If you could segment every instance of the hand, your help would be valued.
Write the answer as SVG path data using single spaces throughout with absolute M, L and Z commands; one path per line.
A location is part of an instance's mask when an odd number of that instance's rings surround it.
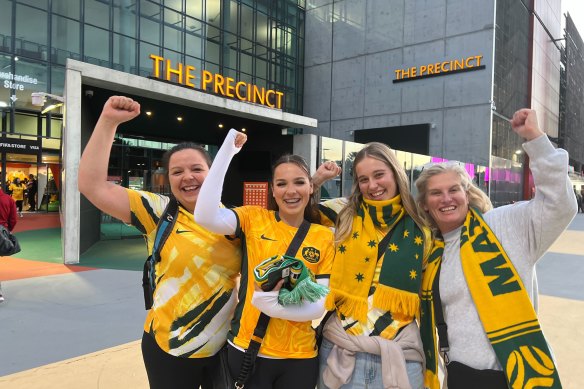
M 285 280 L 286 279 L 281 279 L 275 286 L 271 291 L 278 291 L 283 287 Z M 255 291 L 265 292 L 257 282 L 255 284 L 254 282 L 254 287 Z
M 111 96 L 106 102 L 101 114 L 100 119 L 104 119 L 114 123 L 116 125 L 129 121 L 136 117 L 140 114 L 140 104 L 132 99 L 124 96 Z
M 510 121 L 513 130 L 520 136 L 524 138 L 528 141 L 532 140 L 544 134 L 545 133 L 539 129 L 538 123 L 537 116 L 535 111 L 530 109 L 525 108 L 519 110 L 514 113 L 513 117 Z
M 342 169 L 333 161 L 327 161 L 320 165 L 315 173 L 312 178 L 313 182 L 313 185 L 320 186 L 325 182 L 336 177 L 341 173 Z
M 241 149 L 246 142 L 247 140 L 247 135 L 244 133 L 240 132 L 236 132 L 236 137 L 234 141 L 235 148 L 236 147 Z

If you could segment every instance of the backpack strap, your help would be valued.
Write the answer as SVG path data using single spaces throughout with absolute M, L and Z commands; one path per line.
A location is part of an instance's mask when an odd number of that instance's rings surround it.
M 178 201 L 171 197 L 167 206 L 159 219 L 156 229 L 156 234 L 151 255 L 146 259 L 143 270 L 142 284 L 144 293 L 145 309 L 148 310 L 152 307 L 153 301 L 153 294 L 156 284 L 155 264 L 160 261 L 160 252 L 172 230 L 175 224 L 178 212 Z
M 253 370 L 255 362 L 269 323 L 270 318 L 271 317 L 262 312 L 261 312 L 248 347 L 245 352 L 239 374 L 235 382 L 235 387 L 238 389 L 243 389 Z M 295 257 L 310 228 L 310 224 L 308 221 L 304 220 L 294 236 L 285 254 L 288 256 Z

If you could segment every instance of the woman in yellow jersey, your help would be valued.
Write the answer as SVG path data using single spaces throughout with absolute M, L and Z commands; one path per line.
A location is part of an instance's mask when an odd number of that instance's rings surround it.
M 320 318 L 324 312 L 324 298 L 311 302 L 304 301 L 300 304 L 283 306 L 278 303 L 279 286 L 266 293 L 257 286 L 253 273 L 254 268 L 267 258 L 285 253 L 293 237 L 304 220 L 318 222 L 319 216 L 310 175 L 306 162 L 301 157 L 290 155 L 283 156 L 273 165 L 269 197 L 270 203 L 269 210 L 256 206 L 244 206 L 230 210 L 218 208 L 224 177 L 231 160 L 246 140 L 245 134 L 231 130 L 218 153 L 208 176 L 202 188 L 195 211 L 195 218 L 208 229 L 217 233 L 239 235 L 242 239 L 243 261 L 239 301 L 228 337 L 228 359 L 230 372 L 234 379 L 239 378 L 245 350 L 249 345 L 261 311 L 271 317 L 256 360 L 254 369 L 245 386 L 250 389 L 314 389 L 317 381 L 318 363 L 315 335 L 310 321 Z M 296 255 L 316 277 L 318 283 L 327 287 L 334 254 L 333 233 L 326 227 L 312 223 Z
M 21 182 L 20 178 L 15 178 L 13 182 L 9 188 L 12 197 L 15 201 L 19 216 L 21 217 L 23 216 L 22 211 L 23 207 L 24 193 L 26 186 L 25 184 Z
M 142 352 L 151 388 L 210 388 L 210 381 L 219 365 L 217 352 L 223 347 L 236 300 L 235 283 L 241 264 L 240 241 L 206 231 L 192 217 L 199 194 L 199 190 L 209 170 L 210 158 L 204 149 L 192 143 L 182 143 L 167 151 L 164 160 L 172 195 L 168 197 L 159 194 L 128 189 L 107 181 L 109 157 L 117 126 L 140 115 L 140 105 L 128 97 L 112 96 L 106 103 L 80 161 L 79 170 L 79 190 L 100 210 L 138 228 L 146 236 L 149 253 L 152 249 L 158 221 L 170 201 L 178 201 L 178 212 L 173 229 L 160 251 L 160 261 L 155 265 L 156 281 L 152 307 L 147 313 L 142 341 Z
M 408 179 L 392 149 L 381 143 L 369 143 L 355 156 L 352 191 L 348 198 L 330 200 L 321 204 L 321 211 L 336 227 L 335 233 L 336 253 L 326 305 L 327 310 L 335 310 L 335 314 L 327 321 L 323 331 L 324 338 L 320 351 L 320 373 L 318 387 L 330 389 L 379 388 L 392 387 L 422 389 L 424 356 L 416 319 L 420 311 L 420 290 L 422 273 L 430 247 L 430 231 L 416 212 L 415 204 L 409 190 Z M 314 177 L 315 184 L 321 184 L 339 173 L 339 168 L 331 161 L 320 166 Z

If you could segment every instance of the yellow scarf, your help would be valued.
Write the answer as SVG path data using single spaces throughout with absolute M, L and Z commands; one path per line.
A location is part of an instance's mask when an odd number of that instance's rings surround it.
M 539 387 L 544 388 L 561 388 L 559 377 L 547 343 L 541 331 L 537 317 L 529 297 L 517 272 L 500 243 L 478 211 L 470 209 L 461 231 L 461 239 L 460 256 L 464 275 L 484 329 L 502 367 L 510 387 L 514 389 Z M 444 246 L 443 241 L 436 241 L 425 271 L 422 284 L 422 308 L 421 333 L 426 353 L 426 364 L 425 385 L 432 389 L 439 388 L 437 346 L 433 305 L 432 285 L 440 268 Z
M 338 246 L 331 274 L 330 291 L 326 301 L 327 310 L 335 309 L 346 317 L 352 317 L 363 323 L 367 321 L 368 302 L 378 258 L 378 246 L 379 242 L 376 227 L 387 231 L 391 236 L 386 249 L 379 259 L 383 261 L 378 284 L 373 291 L 373 305 L 381 310 L 401 313 L 412 318 L 418 313 L 420 301 L 419 296 L 424 249 L 424 234 L 402 207 L 400 194 L 392 199 L 384 201 L 363 200 L 360 208 L 354 217 L 351 234 Z

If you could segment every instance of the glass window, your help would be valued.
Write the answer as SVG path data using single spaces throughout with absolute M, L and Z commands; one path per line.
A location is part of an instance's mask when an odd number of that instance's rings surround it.
M 12 51 L 12 44 L 11 40 L 12 32 L 12 5 L 11 1 L 7 0 L 0 0 L 0 7 L 4 11 L 0 13 L 0 51 L 8 52 Z
M 109 56 L 109 32 L 105 30 L 91 26 L 85 24 L 84 53 L 85 58 L 88 62 L 95 63 L 102 66 L 106 66 L 110 59 Z
M 49 120 L 47 117 L 43 117 L 41 121 L 42 123 L 42 136 L 52 138 L 61 138 L 62 134 L 62 118 L 58 118 L 52 117 L 50 119 L 51 126 L 49 134 L 47 127 L 47 121 Z
M 38 116 L 34 115 L 19 113 L 15 113 L 14 119 L 15 121 L 14 133 L 24 135 L 31 135 L 38 136 Z
M 220 27 L 221 17 L 220 13 L 221 9 L 220 5 L 222 0 L 206 0 L 205 3 L 206 6 L 205 21 L 211 25 L 216 27 Z
M 157 19 L 153 19 L 144 17 L 140 17 L 140 40 L 148 42 L 158 45 L 160 45 L 160 21 Z
M 182 11 L 182 5 L 183 1 L 181 0 L 164 0 L 164 6 L 170 8 L 171 8 L 180 12 Z
M 164 21 L 165 25 L 164 30 L 164 44 L 165 48 L 178 51 L 182 51 L 182 43 L 184 26 L 183 19 L 182 15 L 176 12 L 168 10 L 165 10 L 164 14 L 165 16 Z
M 135 73 L 136 69 L 136 40 L 125 36 L 120 35 L 113 33 L 113 65 L 114 69 L 130 73 Z
M 65 81 L 65 68 L 58 66 L 51 66 L 51 93 L 59 96 L 63 96 L 64 87 Z
M 257 16 L 256 33 L 256 42 L 261 45 L 268 46 L 268 19 L 267 15 L 261 14 L 263 13 L 258 12 L 256 18 Z
M 47 60 L 47 12 L 39 10 L 20 4 L 16 4 L 16 53 L 20 56 L 25 56 L 30 58 Z
M 42 142 L 42 149 L 55 149 L 59 150 L 60 148 L 61 143 L 61 139 L 56 139 L 52 138 L 48 139 L 43 137 Z
M 61 65 L 65 65 L 67 58 L 74 57 L 72 58 L 78 57 L 81 52 L 80 43 L 80 26 L 79 22 L 56 15 L 53 15 L 52 22 L 52 61 Z
M 320 159 L 318 165 L 318 166 L 327 161 L 334 161 L 340 166 L 342 166 L 343 158 L 343 141 L 336 139 L 321 137 Z M 341 196 L 341 179 L 337 177 L 326 182 L 321 186 L 321 198 L 324 199 L 336 198 Z
M 110 22 L 109 11 L 110 11 L 108 3 L 102 1 L 96 0 L 85 0 L 85 22 L 102 28 L 109 29 L 109 20 Z
M 203 44 L 201 36 L 202 28 L 202 23 L 197 20 L 190 18 L 186 18 L 186 54 L 194 57 L 202 58 L 202 48 Z
M 48 83 L 47 77 L 48 71 L 45 63 L 22 60 L 22 59 L 15 63 L 15 74 L 20 76 L 27 81 L 18 82 L 19 88 L 14 91 L 15 94 L 18 99 L 15 103 L 15 107 L 25 107 L 30 110 L 31 94 L 33 92 L 48 92 L 47 82 Z
M 186 0 L 185 9 L 185 14 L 192 17 L 202 20 L 203 18 L 203 8 L 202 1 L 204 0 Z
M 253 41 L 253 12 L 252 8 L 242 4 L 241 9 L 241 28 L 240 33 L 242 37 Z
M 81 1 L 59 0 L 52 0 L 52 13 L 67 16 L 79 20 L 80 18 L 80 7 Z
M 193 66 L 195 67 L 195 71 L 191 73 L 196 74 L 196 78 L 190 81 L 192 83 L 195 85 L 195 88 L 200 88 L 200 77 L 199 75 L 202 68 L 202 64 L 203 62 L 201 59 L 187 56 L 185 61 L 187 65 Z
M 208 61 L 218 64 L 219 64 L 219 44 L 209 40 L 206 41 L 205 54 L 205 60 Z
M 46 0 L 18 0 L 19 3 L 27 4 L 45 10 L 49 9 L 48 8 L 48 1 Z
M 113 15 L 113 30 L 116 32 L 133 37 L 136 37 L 136 2 L 129 0 L 114 0 Z
M 237 3 L 235 0 L 231 0 L 230 5 L 227 23 L 225 23 L 227 28 L 229 32 L 236 33 L 237 33 L 238 29 L 237 30 L 238 14 L 238 8 Z
M 241 53 L 240 58 L 241 61 L 240 68 L 241 71 L 249 74 L 252 74 L 253 69 L 252 68 L 252 56 L 244 53 Z
M 138 74 L 144 76 L 151 76 L 153 73 L 154 65 L 153 60 L 149 57 L 151 54 L 158 55 L 158 56 L 162 54 L 160 48 L 157 46 L 141 42 L 140 45 L 140 69 Z

